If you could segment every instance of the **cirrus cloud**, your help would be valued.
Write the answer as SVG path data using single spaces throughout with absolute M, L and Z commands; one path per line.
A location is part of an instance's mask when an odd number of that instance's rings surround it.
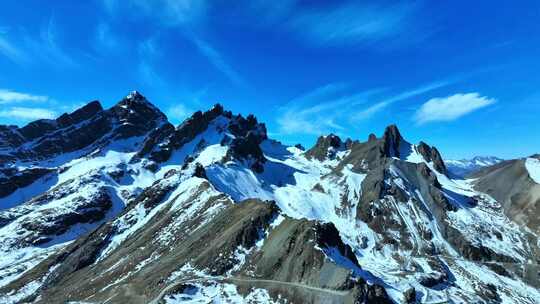
M 6 110 L 0 110 L 0 117 L 3 117 L 13 119 L 27 120 L 44 119 L 52 119 L 58 116 L 56 112 L 48 109 L 40 108 L 18 107 L 13 107 Z
M 287 23 L 290 29 L 317 46 L 335 46 L 358 45 L 373 47 L 378 49 L 412 44 L 424 40 L 431 34 L 416 15 L 419 9 L 419 4 L 412 2 L 392 5 L 364 2 L 360 3 L 352 1 L 336 6 L 325 7 L 318 9 L 306 9 L 295 12 Z
M 18 92 L 6 89 L 0 89 L 0 104 L 6 104 L 22 102 L 43 102 L 48 100 L 49 98 L 46 96 L 36 95 L 25 93 Z
M 172 120 L 176 122 L 178 122 L 182 121 L 186 118 L 193 113 L 193 111 L 182 104 L 177 104 L 175 105 L 170 107 L 166 112 L 168 117 Z
M 414 118 L 418 124 L 424 124 L 429 122 L 442 121 L 451 121 L 459 118 L 467 114 L 490 105 L 496 102 L 496 99 L 481 96 L 479 93 L 474 92 L 464 94 L 460 93 L 441 98 L 432 98 L 422 105 L 417 111 Z

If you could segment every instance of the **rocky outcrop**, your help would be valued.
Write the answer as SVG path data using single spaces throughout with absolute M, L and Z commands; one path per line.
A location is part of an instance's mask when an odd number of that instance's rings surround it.
M 94 144 L 96 149 L 108 143 L 112 140 L 144 135 L 165 122 L 166 116 L 137 92 L 133 92 L 109 110 L 104 110 L 98 101 L 93 101 L 71 113 L 65 113 L 55 120 L 39 120 L 32 122 L 21 128 L 14 129 L 3 126 L 0 130 L 2 134 L 2 145 L 9 145 L 10 149 L 1 157 L 10 160 L 22 160 L 26 161 L 46 159 L 59 154 L 81 150 Z
M 448 174 L 447 169 L 443 160 L 439 152 L 435 147 L 431 147 L 422 141 L 418 144 L 417 149 L 418 151 L 424 158 L 428 163 L 432 163 L 434 168 L 439 172 L 446 175 Z
M 407 289 L 404 294 L 404 297 L 405 303 L 410 304 L 412 304 L 417 303 L 416 298 L 416 291 L 414 287 Z
M 70 114 L 65 113 L 55 120 L 60 128 L 64 128 L 81 122 L 89 119 L 103 110 L 103 109 L 99 101 L 93 101 L 80 108 Z
M 230 160 L 234 158 L 248 162 L 250 166 L 255 172 L 259 173 L 263 172 L 264 168 L 263 165 L 266 160 L 260 147 L 260 144 L 262 140 L 260 136 L 250 132 L 244 137 L 237 137 L 233 139 L 230 145 L 230 149 L 226 159 Z
M 12 125 L 0 125 L 0 149 L 8 150 L 11 148 L 16 147 L 24 143 L 25 139 L 16 126 Z
M 367 142 L 350 141 L 347 145 L 350 147 L 350 152 L 339 164 L 336 171 L 340 171 L 345 165 L 353 165 L 353 171 L 363 173 L 367 172 L 370 169 L 375 169 L 385 165 L 392 157 L 401 158 L 402 147 L 409 144 L 403 139 L 396 125 L 391 125 L 386 127 L 383 135 L 381 138 L 377 138 L 374 134 L 370 134 Z
M 335 298 L 329 298 L 323 297 L 319 294 L 307 293 L 298 288 L 278 289 L 281 293 L 285 293 L 289 299 L 313 303 L 392 303 L 381 285 L 369 285 L 361 279 L 353 279 L 351 270 L 338 265 L 333 262 L 331 256 L 341 255 L 343 260 L 349 259 L 351 263 L 359 268 L 358 263 L 350 247 L 344 244 L 333 224 L 324 224 L 313 221 L 291 219 L 287 218 L 279 225 L 273 229 L 265 240 L 262 248 L 251 256 L 241 271 L 246 276 L 253 276 L 267 280 L 282 282 L 289 282 L 334 290 L 348 291 L 348 295 Z M 277 292 L 270 288 L 270 292 Z M 328 251 L 329 257 L 324 253 Z
M 0 198 L 5 197 L 16 191 L 17 189 L 26 187 L 30 185 L 39 179 L 47 174 L 55 171 L 54 169 L 42 168 L 33 168 L 25 169 L 21 171 L 14 169 L 8 168 L 10 169 L 0 170 L 1 173 L 3 173 L 3 177 L 0 177 Z
M 384 154 L 387 157 L 395 157 L 400 158 L 400 147 L 402 143 L 403 139 L 396 125 L 389 125 L 385 130 L 384 134 L 382 138 L 382 142 Z
M 313 158 L 318 160 L 323 161 L 327 159 L 332 159 L 335 157 L 335 153 L 341 149 L 345 149 L 345 145 L 340 138 L 340 137 L 334 134 L 330 134 L 326 136 L 322 136 L 318 138 L 316 144 L 312 148 L 305 152 L 306 157 L 309 159 Z M 350 141 L 349 144 L 350 147 Z
M 98 303 L 112 297 L 114 302 L 147 303 L 171 282 L 166 279 L 171 277 L 171 273 L 187 264 L 206 270 L 211 274 L 222 275 L 240 263 L 235 253 L 243 248 L 249 251 L 261 237 L 261 231 L 266 230 L 278 211 L 276 204 L 250 200 L 234 204 L 222 195 L 206 196 L 200 194 L 208 189 L 208 183 L 202 182 L 194 191 L 193 195 L 183 202 L 186 208 L 190 208 L 190 204 L 200 198 L 204 198 L 196 213 L 186 219 L 182 209 L 174 211 L 164 208 L 135 235 L 126 240 L 123 246 L 109 254 L 106 259 L 96 262 L 98 257 L 109 244 L 112 237 L 119 232 L 119 227 L 111 223 L 105 224 L 89 235 L 69 246 L 57 255 L 46 260 L 36 268 L 46 272 L 47 267 L 58 265 L 48 277 L 39 293 L 40 297 L 37 303 L 48 303 L 67 300 L 80 300 L 91 295 Z M 155 240 L 171 229 L 178 232 L 169 243 L 163 244 Z M 159 263 L 151 263 L 142 271 L 136 266 L 154 255 L 160 256 Z M 221 204 L 222 211 L 211 218 L 207 212 L 215 208 L 217 204 Z M 31 277 L 23 277 L 11 286 L 23 285 L 26 279 L 39 277 L 39 273 L 33 273 Z M 133 204 L 124 214 L 139 204 L 144 204 L 149 194 L 142 194 L 139 203 Z M 120 284 L 111 284 L 122 276 L 127 276 Z M 101 276 L 100 280 L 92 280 L 96 275 Z M 130 292 L 124 293 L 127 288 Z
M 224 111 L 220 104 L 216 104 L 211 110 L 205 112 L 197 111 L 192 116 L 187 119 L 175 129 L 169 123 L 163 126 L 146 139 L 141 150 L 136 154 L 136 160 L 146 156 L 151 160 L 160 163 L 167 161 L 171 156 L 174 151 L 179 149 L 187 143 L 191 141 L 198 135 L 206 130 L 210 122 L 220 116 L 231 117 L 231 113 Z
M 540 233 L 540 220 L 537 215 L 540 214 L 540 185 L 536 184 L 530 179 L 526 168 L 524 159 L 517 159 L 515 160 L 504 161 L 497 164 L 480 170 L 473 174 L 470 178 L 475 178 L 474 185 L 475 189 L 484 193 L 488 194 L 500 203 L 506 215 L 520 225 L 524 225 L 533 231 Z
M 357 259 L 351 247 L 343 242 L 340 236 L 339 232 L 336 228 L 333 223 L 316 223 L 314 230 L 316 231 L 316 242 L 319 247 L 329 249 L 331 248 L 336 250 L 342 256 L 349 260 L 355 265 L 359 266 Z
M 525 299 L 537 286 L 537 235 L 509 222 L 493 199 L 470 188 L 467 181 L 453 181 L 437 149 L 421 142 L 416 146 L 406 142 L 395 125 L 388 126 L 381 137 L 371 134 L 366 142 L 342 140 L 334 134 L 319 138 L 316 145 L 306 153 L 267 139 L 266 127 L 253 116 L 233 115 L 218 104 L 207 112 L 197 112 L 177 127 L 167 122 L 165 116 L 138 92 L 133 92 L 107 111 L 97 101 L 55 120 L 39 120 L 23 128 L 0 126 L 0 162 L 0 180 L 1 200 L 14 207 L 0 211 L 0 247 L 6 251 L 4 263 L 0 263 L 0 281 L 10 285 L 0 288 L 0 302 L 56 303 L 60 302 L 157 303 L 166 297 L 185 300 L 212 287 L 234 289 L 241 295 L 255 293 L 254 288 L 264 289 L 265 296 L 294 303 L 379 303 L 431 301 L 447 297 L 456 302 L 500 302 L 503 294 Z M 521 207 L 531 218 L 515 216 L 515 221 L 534 225 L 530 179 L 518 160 L 499 165 L 478 175 L 476 188 L 502 200 L 502 206 L 509 216 L 513 205 Z M 23 205 L 14 202 L 19 195 Z M 29 296 L 14 300 L 14 296 Z
M 138 92 L 134 91 L 118 103 L 112 108 L 107 111 L 110 116 L 114 117 L 117 122 L 118 122 L 115 127 L 115 137 L 120 138 L 126 138 L 136 136 L 140 136 L 145 134 L 159 126 L 166 121 L 166 116 L 157 108 L 152 104 L 142 95 Z
M 22 246 L 35 245 L 40 245 L 51 241 L 53 237 L 63 234 L 77 224 L 92 223 L 97 222 L 104 219 L 107 213 L 112 207 L 112 201 L 109 195 L 105 189 L 99 189 L 96 194 L 89 198 L 78 197 L 73 204 L 73 208 L 66 207 L 64 210 L 44 209 L 29 217 L 25 217 L 19 222 L 22 238 L 18 244 Z
M 142 147 L 136 154 L 131 161 L 134 162 L 139 161 L 143 157 L 147 155 L 151 155 L 152 160 L 159 163 L 164 162 L 170 157 L 171 153 L 170 148 L 165 148 L 159 149 L 158 146 L 160 143 L 165 141 L 176 131 L 173 125 L 169 123 L 165 123 L 160 127 L 155 129 L 147 136 L 142 145 Z

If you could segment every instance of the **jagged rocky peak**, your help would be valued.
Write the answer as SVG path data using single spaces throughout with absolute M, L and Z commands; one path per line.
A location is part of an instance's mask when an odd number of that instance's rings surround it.
M 447 169 L 445 164 L 438 150 L 434 146 L 430 146 L 425 143 L 426 142 L 421 141 L 417 146 L 417 150 L 423 157 L 427 162 L 432 162 L 434 169 L 443 174 L 447 175 Z
M 48 119 L 42 119 L 31 122 L 18 130 L 20 134 L 24 136 L 28 141 L 42 136 L 50 132 L 76 124 L 91 118 L 95 115 L 103 110 L 103 109 L 99 101 L 93 101 L 71 113 L 65 113 L 56 119 L 52 120 Z
M 342 141 L 340 137 L 334 134 L 330 134 L 328 135 L 319 137 L 315 145 L 305 153 L 306 157 L 309 159 L 313 158 L 318 160 L 323 161 L 327 159 L 333 159 L 336 155 L 337 152 L 350 148 L 352 141 L 349 139 L 345 142 Z
M 167 117 L 138 92 L 133 92 L 109 109 L 104 110 L 99 101 L 92 101 L 80 108 L 70 113 L 65 113 L 56 119 L 43 119 L 34 121 L 21 128 L 13 127 L 0 127 L 0 146 L 2 150 L 0 154 L 1 161 L 12 163 L 18 160 L 26 161 L 33 160 L 44 160 L 65 153 L 79 151 L 84 154 L 91 152 L 82 149 L 97 151 L 118 139 L 126 139 L 131 137 L 144 136 L 153 130 L 167 123 Z
M 415 149 L 425 161 L 432 164 L 434 169 L 443 174 L 447 175 L 447 169 L 443 160 L 438 150 L 434 146 L 430 146 L 421 140 L 415 147 L 405 140 L 402 136 L 398 128 L 395 124 L 392 124 L 387 127 L 382 138 L 384 153 L 385 157 L 393 157 L 402 159 L 406 159 L 411 153 L 414 153 L 413 149 Z
M 187 119 L 176 128 L 176 137 L 180 142 L 184 142 L 184 138 L 193 138 L 198 134 L 204 131 L 208 128 L 209 124 L 219 119 L 223 121 L 222 126 L 233 135 L 237 138 L 251 137 L 259 144 L 265 139 L 267 139 L 266 125 L 262 123 L 259 123 L 257 119 L 254 115 L 250 114 L 245 117 L 239 114 L 238 115 L 234 115 L 229 111 L 224 110 L 223 106 L 218 103 L 213 106 L 210 110 L 203 112 L 199 111 L 195 112 L 192 116 Z
M 177 127 L 176 130 L 182 130 L 185 132 L 199 133 L 207 128 L 208 124 L 213 120 L 217 118 L 222 115 L 227 118 L 231 118 L 232 116 L 231 112 L 225 112 L 221 104 L 216 104 L 209 110 L 204 112 L 200 111 L 195 112 L 188 118 Z
M 400 157 L 400 146 L 403 139 L 398 128 L 395 124 L 393 124 L 386 127 L 382 140 L 383 142 L 385 155 L 388 157 Z
M 386 127 L 383 136 L 379 138 L 373 133 L 369 134 L 367 142 L 351 141 L 345 146 L 351 151 L 343 159 L 337 169 L 340 170 L 347 165 L 352 165 L 354 170 L 358 172 L 366 172 L 366 170 L 376 168 L 385 164 L 388 158 L 400 158 L 402 153 L 403 147 L 409 147 L 410 145 L 402 137 L 396 125 L 391 125 Z
M 59 117 L 56 121 L 60 127 L 66 127 L 83 121 L 89 119 L 95 115 L 104 110 L 100 102 L 96 100 L 94 100 L 80 108 L 71 113 L 72 114 L 65 113 Z
M 143 144 L 143 148 L 138 152 L 134 159 L 136 161 L 146 156 L 155 163 L 162 163 L 170 159 L 174 152 L 196 139 L 194 154 L 210 145 L 217 144 L 228 147 L 224 160 L 238 159 L 248 161 L 253 169 L 258 172 L 262 172 L 265 159 L 263 153 L 259 145 L 267 138 L 267 132 L 264 124 L 258 122 L 257 118 L 251 114 L 245 117 L 239 114 L 234 116 L 230 111 L 226 111 L 221 104 L 216 104 L 206 112 L 197 111 L 175 128 L 168 123 L 153 131 Z
M 378 138 L 374 133 L 369 134 L 367 141 L 363 142 L 355 141 L 349 141 L 345 143 L 345 147 L 350 152 L 346 154 L 337 168 L 338 171 L 347 165 L 352 165 L 355 171 L 365 173 L 367 169 L 384 168 L 389 163 L 389 159 L 393 161 L 398 160 L 418 163 L 424 161 L 433 165 L 432 168 L 441 173 L 447 175 L 447 170 L 443 160 L 438 150 L 434 147 L 430 147 L 425 143 L 421 141 L 418 145 L 414 145 L 404 139 L 396 125 L 393 124 L 386 127 L 382 136 Z M 323 144 L 322 138 L 317 142 Z
M 166 116 L 155 106 L 146 99 L 143 95 L 136 91 L 133 91 L 114 106 L 111 110 L 120 122 L 136 125 L 146 130 L 152 129 L 167 120 Z

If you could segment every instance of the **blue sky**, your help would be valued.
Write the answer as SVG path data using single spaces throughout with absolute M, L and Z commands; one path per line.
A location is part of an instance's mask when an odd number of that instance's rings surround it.
M 168 0 L 24 1 L 4 0 L 0 14 L 0 124 L 24 124 L 34 119 L 54 117 L 97 98 L 108 108 L 132 90 L 140 91 L 164 111 L 175 125 L 195 110 L 208 108 L 217 101 L 233 112 L 254 114 L 267 125 L 270 136 L 289 144 L 300 143 L 311 147 L 317 135 L 333 132 L 341 136 L 364 140 L 372 132 L 380 135 L 387 124 L 396 123 L 406 138 L 413 142 L 423 140 L 438 147 L 446 158 L 459 158 L 477 155 L 494 155 L 507 158 L 518 157 L 540 152 L 540 2 L 536 1 L 505 2 L 480 1 L 418 1 L 414 2 L 358 1 L 242 1 Z

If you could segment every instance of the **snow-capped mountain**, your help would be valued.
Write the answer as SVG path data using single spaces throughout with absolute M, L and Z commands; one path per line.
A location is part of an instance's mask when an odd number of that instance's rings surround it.
M 0 263 L 0 303 L 206 303 L 214 301 L 232 303 L 534 303 L 540 298 L 537 263 L 539 256 L 537 223 L 519 221 L 503 198 L 490 194 L 489 184 L 496 185 L 502 175 L 488 173 L 473 180 L 454 179 L 437 149 L 425 143 L 411 144 L 404 139 L 395 125 L 388 126 L 381 136 L 370 135 L 367 141 L 343 140 L 335 135 L 321 136 L 310 150 L 287 146 L 268 138 L 265 126 L 253 116 L 233 115 L 218 104 L 206 112 L 197 112 L 176 127 L 141 94 L 134 92 L 106 111 L 97 101 L 55 120 L 39 120 L 24 127 L 0 126 L 0 246 L 3 254 Z M 534 181 L 537 157 L 526 162 L 528 182 Z
M 505 160 L 494 156 L 477 156 L 471 159 L 451 160 L 445 160 L 448 170 L 455 176 L 460 177 L 464 177 L 475 172 L 482 168 L 495 165 Z

